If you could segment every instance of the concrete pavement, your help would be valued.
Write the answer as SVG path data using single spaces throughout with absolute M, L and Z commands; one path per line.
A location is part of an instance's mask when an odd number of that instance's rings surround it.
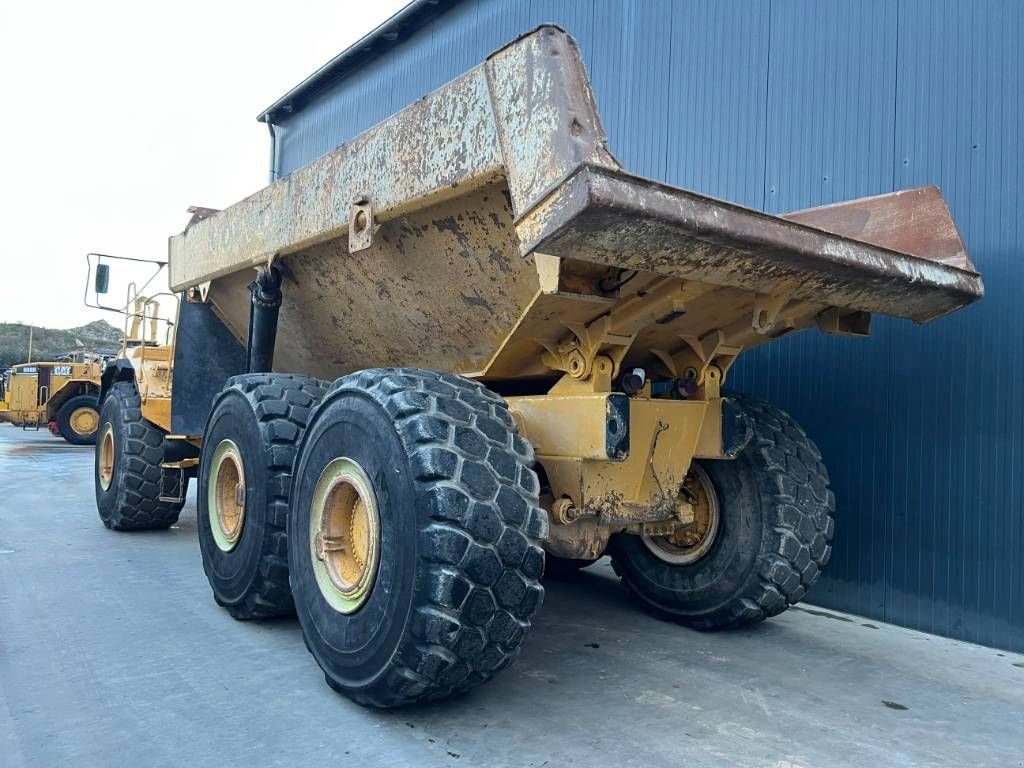
M 0 426 L 0 767 L 32 766 L 359 766 L 750 766 L 784 768 L 827 766 L 1024 766 L 1024 656 L 973 646 L 806 606 L 748 630 L 705 635 L 651 618 L 628 600 L 604 562 L 572 581 L 550 583 L 545 605 L 519 660 L 492 682 L 457 700 L 422 708 L 383 713 L 366 710 L 331 692 L 305 648 L 295 620 L 238 623 L 214 604 L 199 560 L 193 496 L 177 526 L 165 532 L 120 535 L 103 529 L 94 510 L 91 448 L 74 448 L 44 432 L 28 433 Z

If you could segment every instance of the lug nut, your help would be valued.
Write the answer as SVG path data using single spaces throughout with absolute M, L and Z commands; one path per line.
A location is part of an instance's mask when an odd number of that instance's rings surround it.
M 564 524 L 569 524 L 575 521 L 578 516 L 578 512 L 572 500 L 566 497 L 563 497 L 553 502 L 551 511 L 557 522 Z

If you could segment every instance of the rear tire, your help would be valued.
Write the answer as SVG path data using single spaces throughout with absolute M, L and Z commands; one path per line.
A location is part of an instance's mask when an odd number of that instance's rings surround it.
M 362 705 L 385 708 L 442 698 L 480 684 L 508 665 L 517 653 L 542 602 L 543 552 L 538 542 L 547 532 L 547 515 L 538 505 L 538 480 L 531 468 L 534 451 L 517 433 L 504 401 L 481 385 L 461 377 L 417 369 L 371 369 L 338 379 L 316 410 L 299 450 L 293 486 L 293 510 L 289 522 L 289 551 L 294 599 L 307 647 L 322 668 L 329 685 Z M 366 581 L 350 580 L 356 588 L 347 593 L 328 570 L 328 550 L 319 548 L 330 538 L 335 552 L 346 552 L 345 527 L 331 528 L 324 537 L 325 522 L 337 509 L 322 489 L 323 478 L 343 478 L 337 467 L 358 479 L 356 507 L 370 524 L 351 525 L 353 543 L 356 531 L 372 530 L 377 539 L 351 549 L 372 553 Z
M 55 420 L 59 434 L 69 443 L 73 445 L 91 445 L 96 443 L 96 438 L 100 418 L 98 398 L 97 394 L 84 394 L 72 397 L 61 406 L 56 415 Z M 93 428 L 92 432 L 84 431 L 82 423 L 83 411 L 91 411 Z
M 99 515 L 106 528 L 119 531 L 135 531 L 167 528 L 176 522 L 184 502 L 165 502 L 160 500 L 161 464 L 164 460 L 164 432 L 142 417 L 140 398 L 133 382 L 117 382 L 111 388 L 101 408 L 94 468 L 94 485 Z
M 720 520 L 714 542 L 700 558 L 686 564 L 675 564 L 638 536 L 621 534 L 612 538 L 612 566 L 632 593 L 654 612 L 701 630 L 744 626 L 778 614 L 803 598 L 830 557 L 835 502 L 818 448 L 788 414 L 762 401 L 742 396 L 736 398 L 746 413 L 753 429 L 753 438 L 735 459 L 698 462 L 714 486 L 720 508 Z
M 289 583 L 286 526 L 292 470 L 297 446 L 309 421 L 310 413 L 325 391 L 325 383 L 308 377 L 267 373 L 232 376 L 214 403 L 204 435 L 198 482 L 197 526 L 203 565 L 216 602 L 238 620 L 288 615 L 294 611 Z M 234 487 L 242 479 L 245 499 L 240 507 L 235 507 Z

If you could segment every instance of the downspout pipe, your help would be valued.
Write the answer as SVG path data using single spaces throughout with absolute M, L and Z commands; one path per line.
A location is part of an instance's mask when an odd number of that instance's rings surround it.
M 269 131 L 270 139 L 270 155 L 269 178 L 269 183 L 273 183 L 279 178 L 277 167 L 277 138 L 275 126 L 269 114 L 266 123 Z

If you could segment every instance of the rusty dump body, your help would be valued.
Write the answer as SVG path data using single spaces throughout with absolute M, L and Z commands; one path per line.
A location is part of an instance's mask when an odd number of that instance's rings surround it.
M 719 389 L 740 352 L 812 325 L 825 333 L 867 335 L 873 312 L 926 323 L 980 298 L 984 290 L 937 188 L 922 188 L 777 217 L 634 176 L 623 170 L 610 152 L 577 47 L 565 31 L 543 26 L 497 51 L 479 66 L 312 163 L 224 211 L 210 213 L 170 240 L 170 283 L 191 302 L 207 305 L 241 344 L 247 341 L 254 270 L 274 266 L 284 278 L 273 369 L 330 379 L 360 369 L 385 366 L 421 367 L 476 377 L 507 397 L 523 434 L 532 442 L 550 485 L 551 551 L 578 558 L 599 555 L 611 530 L 628 531 L 680 517 L 665 489 L 678 487 L 694 457 L 729 458 L 744 441 L 743 430 Z M 637 369 L 644 373 L 625 388 L 622 376 Z

